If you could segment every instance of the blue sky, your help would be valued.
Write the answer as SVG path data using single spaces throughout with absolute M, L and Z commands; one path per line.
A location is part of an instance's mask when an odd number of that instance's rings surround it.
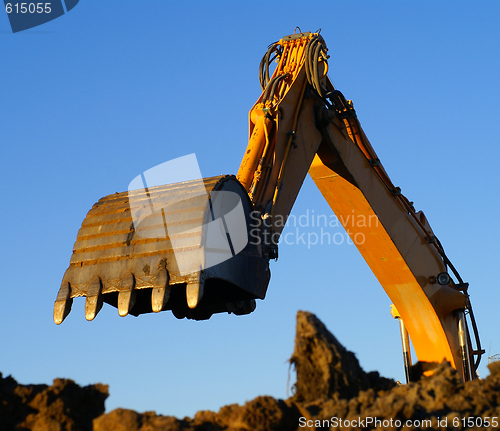
M 299 27 L 305 32 L 320 29 L 330 51 L 330 77 L 337 88 L 353 101 L 363 128 L 396 186 L 425 213 L 455 266 L 468 283 L 484 349 L 489 356 L 500 352 L 498 325 L 499 290 L 494 276 L 498 254 L 498 190 L 500 70 L 500 2 L 430 1 L 204 2 L 82 0 L 69 14 L 34 29 L 12 35 L 6 13 L 0 13 L 0 51 L 2 58 L 0 95 L 1 169 L 4 180 L 1 208 L 0 371 L 24 383 L 51 383 L 55 377 L 71 378 L 81 385 L 102 382 L 111 385 L 106 410 L 122 407 L 182 417 L 203 409 L 218 410 L 222 405 L 245 402 L 258 395 L 287 396 L 288 359 L 293 351 L 296 312 L 300 309 L 314 312 L 349 350 L 355 352 L 364 370 L 377 370 L 384 376 L 404 380 L 398 324 L 390 315 L 390 301 L 353 245 L 283 244 L 278 262 L 271 264 L 272 277 L 266 300 L 258 302 L 256 311 L 249 316 L 217 315 L 205 322 L 178 320 L 170 313 L 119 318 L 115 309 L 106 305 L 93 322 L 84 319 L 84 300 L 75 300 L 72 313 L 60 327 L 52 322 L 52 307 L 80 225 L 90 207 L 102 196 L 126 190 L 130 181 L 142 172 L 165 161 L 195 152 L 204 177 L 236 172 L 247 144 L 248 111 L 260 94 L 257 66 L 268 45 Z M 309 177 L 297 200 L 292 214 L 332 214 Z M 487 376 L 486 357 L 478 372 Z

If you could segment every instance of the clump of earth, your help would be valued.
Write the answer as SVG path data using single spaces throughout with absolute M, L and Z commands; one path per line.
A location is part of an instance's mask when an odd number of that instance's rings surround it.
M 316 316 L 300 310 L 297 315 L 297 328 L 294 352 L 290 360 L 295 367 L 297 375 L 294 396 L 284 400 L 262 395 L 243 405 L 234 404 L 223 407 L 217 412 L 200 411 L 192 418 L 179 419 L 175 417 L 158 415 L 153 412 L 140 413 L 126 409 L 117 409 L 105 414 L 104 403 L 108 395 L 108 387 L 102 384 L 80 387 L 70 380 L 56 379 L 52 385 L 20 385 L 11 377 L 0 376 L 0 430 L 67 431 L 283 431 L 326 429 L 358 430 L 387 429 L 495 429 L 500 427 L 500 362 L 489 365 L 490 375 L 485 379 L 462 383 L 455 370 L 446 362 L 434 365 L 433 375 L 425 377 L 420 370 L 429 368 L 429 364 L 417 364 L 412 371 L 412 383 L 401 385 L 374 372 L 366 373 L 360 366 L 354 354 L 341 345 Z

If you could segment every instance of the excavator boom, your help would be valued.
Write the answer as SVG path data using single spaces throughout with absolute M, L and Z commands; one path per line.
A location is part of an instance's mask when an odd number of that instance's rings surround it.
M 210 177 L 200 182 L 183 182 L 113 195 L 101 199 L 87 215 L 78 234 L 69 268 L 64 275 L 54 308 L 54 319 L 59 325 L 68 314 L 74 297 L 86 296 L 86 318 L 92 321 L 104 301 L 116 307 L 121 315 L 171 310 L 179 318 L 205 319 L 218 312 L 249 313 L 255 309 L 255 299 L 264 299 L 270 278 L 269 260 L 278 258 L 279 238 L 307 173 L 311 176 L 393 303 L 392 315 L 400 320 L 407 373 L 411 363 L 408 341 L 408 333 L 419 360 L 437 362 L 446 359 L 468 380 L 473 378 L 482 353 L 468 293 L 468 287 L 451 263 L 422 211 L 416 211 L 413 205 L 391 181 L 361 127 L 352 104 L 332 84 L 328 77 L 328 59 L 326 43 L 318 33 L 300 33 L 285 37 L 270 46 L 260 64 L 261 95 L 249 113 L 249 140 L 237 176 Z M 473 349 L 465 315 L 472 323 L 477 349 Z M 142 223 L 135 223 L 138 213 Z

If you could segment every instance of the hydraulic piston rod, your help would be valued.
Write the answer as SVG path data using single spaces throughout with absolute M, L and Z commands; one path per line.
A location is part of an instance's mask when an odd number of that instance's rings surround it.
M 402 318 L 398 318 L 400 328 L 402 345 L 404 365 L 407 384 L 410 380 L 410 370 L 411 364 L 411 356 L 409 340 L 409 336 L 405 326 Z
M 468 337 L 467 326 L 465 317 L 465 313 L 462 311 L 458 311 L 458 331 L 460 347 L 462 359 L 463 377 L 465 382 L 472 380 L 472 374 L 469 348 L 468 347 Z
M 411 352 L 410 348 L 409 335 L 403 320 L 399 314 L 399 313 L 394 305 L 391 305 L 391 315 L 398 320 L 400 328 L 402 345 L 406 382 L 408 383 L 410 380 L 410 369 L 412 365 L 411 360 Z

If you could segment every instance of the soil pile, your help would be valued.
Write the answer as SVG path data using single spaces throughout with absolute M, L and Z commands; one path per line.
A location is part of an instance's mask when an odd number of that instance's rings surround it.
M 55 379 L 52 386 L 42 385 L 20 385 L 11 377 L 4 378 L 0 372 L 0 431 L 21 430 L 52 431 L 93 431 L 92 420 L 104 413 L 104 403 L 108 395 L 108 389 L 106 385 L 99 384 L 88 386 L 82 388 L 71 380 Z
M 278 400 L 268 396 L 261 396 L 241 406 L 236 404 L 223 407 L 218 412 L 200 411 L 192 418 L 179 418 L 157 415 L 153 412 L 140 413 L 120 408 L 104 415 L 104 401 L 107 396 L 107 386 L 97 385 L 80 388 L 71 381 L 57 379 L 52 386 L 39 385 L 21 386 L 10 377 L 0 379 L 0 430 L 73 431 L 86 430 L 109 431 L 286 431 L 324 429 L 356 430 L 361 429 L 495 429 L 500 427 L 500 362 L 490 366 L 490 376 L 484 380 L 477 380 L 463 384 L 457 374 L 448 363 L 434 364 L 434 373 L 431 377 L 418 376 L 420 370 L 430 367 L 419 364 L 413 371 L 414 382 L 401 386 L 375 372 L 364 373 L 353 353 L 346 350 L 315 316 L 304 311 L 297 314 L 297 331 L 294 352 L 291 359 L 298 373 L 294 396 L 286 400 Z
M 376 390 L 389 389 L 395 386 L 395 382 L 379 376 L 378 372 L 365 373 L 361 368 L 354 354 L 344 348 L 317 317 L 311 313 L 299 311 L 297 315 L 297 324 L 295 348 L 291 361 L 297 371 L 297 381 L 295 385 L 295 395 L 292 399 L 298 403 L 306 403 L 318 400 L 337 399 L 349 399 L 357 396 L 360 391 L 372 388 Z

